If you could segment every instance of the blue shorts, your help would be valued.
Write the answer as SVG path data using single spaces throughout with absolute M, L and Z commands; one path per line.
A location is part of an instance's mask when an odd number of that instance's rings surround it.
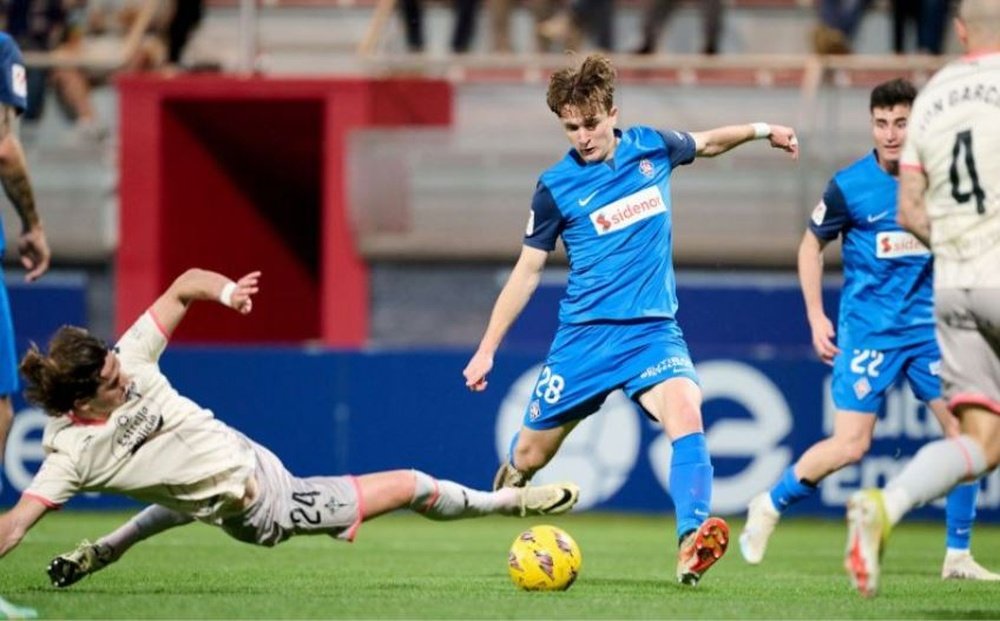
M 688 377 L 697 383 L 698 379 L 680 328 L 674 319 L 657 319 L 631 322 L 609 322 L 560 325 L 524 416 L 524 426 L 536 430 L 549 429 L 583 419 L 597 411 L 611 392 L 620 388 L 634 401 L 650 387 L 675 377 Z
M 18 367 L 14 336 L 13 324 L 6 286 L 3 281 L 3 274 L 0 270 L 0 396 L 12 395 L 19 390 Z
M 892 349 L 874 350 L 842 346 L 842 353 L 835 358 L 832 382 L 832 395 L 834 404 L 838 409 L 877 414 L 884 404 L 886 393 L 896 382 L 900 376 L 904 375 L 917 398 L 925 403 L 942 396 L 939 376 L 941 356 L 936 340 L 930 340 Z

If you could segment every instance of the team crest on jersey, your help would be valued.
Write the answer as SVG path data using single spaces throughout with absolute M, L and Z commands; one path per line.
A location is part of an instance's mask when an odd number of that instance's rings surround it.
M 825 202 L 821 200 L 816 206 L 813 211 L 811 215 L 811 219 L 813 223 L 817 226 L 822 225 L 824 220 L 827 209 Z
M 639 170 L 641 174 L 650 179 L 654 174 L 655 171 L 654 166 L 649 159 L 643 158 L 639 163 Z
M 540 415 L 540 403 L 538 399 L 535 399 L 530 402 L 529 409 L 529 419 L 533 421 L 538 419 Z
M 854 383 L 853 388 L 855 394 L 858 399 L 862 399 L 872 392 L 872 388 L 867 378 L 863 377 Z
M 602 235 L 626 228 L 640 221 L 667 211 L 666 205 L 658 186 L 654 185 L 605 206 L 593 212 L 589 216 L 598 235 Z
M 12 90 L 15 95 L 22 98 L 27 97 L 27 87 L 25 66 L 18 64 L 13 64 L 11 67 L 11 80 Z

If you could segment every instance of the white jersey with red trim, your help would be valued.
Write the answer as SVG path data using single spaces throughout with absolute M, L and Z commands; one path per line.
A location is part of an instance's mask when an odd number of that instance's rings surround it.
M 160 504 L 204 520 L 210 521 L 228 515 L 243 497 L 256 464 L 253 448 L 243 436 L 214 417 L 211 412 L 179 394 L 160 371 L 158 361 L 168 341 L 151 313 L 147 312 L 136 321 L 119 341 L 115 348 L 123 370 L 131 379 L 126 403 L 115 410 L 106 421 L 91 425 L 69 415 L 60 416 L 47 423 L 43 438 L 46 458 L 26 493 L 52 507 L 58 507 L 79 492 L 111 492 L 123 494 L 145 502 Z
M 915 101 L 908 128 L 908 137 L 901 160 L 901 166 L 922 169 L 928 180 L 926 199 L 931 225 L 931 239 L 935 260 L 935 287 L 959 288 L 1000 286 L 1000 53 L 966 57 L 952 62 L 935 75 Z

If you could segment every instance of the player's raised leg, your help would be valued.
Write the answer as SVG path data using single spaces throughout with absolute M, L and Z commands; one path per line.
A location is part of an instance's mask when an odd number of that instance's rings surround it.
M 451 481 L 439 479 L 417 470 L 400 470 L 358 476 L 356 480 L 363 510 L 363 519 L 367 520 L 400 508 L 408 508 L 433 520 L 453 520 L 494 514 L 523 517 L 533 515 L 551 515 L 567 512 L 575 505 L 579 497 L 579 488 L 575 484 L 565 483 L 488 491 L 475 490 Z

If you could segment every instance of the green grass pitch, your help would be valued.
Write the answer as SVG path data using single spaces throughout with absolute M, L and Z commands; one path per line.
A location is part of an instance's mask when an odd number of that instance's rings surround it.
M 508 545 L 522 529 L 547 520 L 494 518 L 437 524 L 409 514 L 387 516 L 363 526 L 354 545 L 319 537 L 293 539 L 270 550 L 233 541 L 220 531 L 200 524 L 183 527 L 137 545 L 121 562 L 62 591 L 50 586 L 43 569 L 54 554 L 71 549 L 82 538 L 93 538 L 122 522 L 126 514 L 66 512 L 48 515 L 15 551 L 0 561 L 0 594 L 15 603 L 35 607 L 43 618 L 276 618 L 621 619 L 632 618 L 851 619 L 874 618 L 1000 619 L 1000 583 L 942 582 L 939 577 L 944 545 L 942 524 L 907 523 L 896 530 L 887 553 L 881 594 L 873 600 L 863 600 L 850 589 L 841 565 L 845 523 L 788 518 L 778 527 L 764 564 L 753 568 L 743 563 L 735 544 L 696 589 L 674 584 L 673 521 L 666 517 L 595 513 L 565 516 L 549 521 L 566 529 L 580 544 L 584 559 L 580 580 L 566 593 L 529 593 L 517 591 L 508 579 L 505 562 Z M 978 560 L 994 570 L 1000 569 L 1000 527 L 981 525 L 975 529 L 973 548 Z M 731 521 L 734 537 L 741 524 Z

